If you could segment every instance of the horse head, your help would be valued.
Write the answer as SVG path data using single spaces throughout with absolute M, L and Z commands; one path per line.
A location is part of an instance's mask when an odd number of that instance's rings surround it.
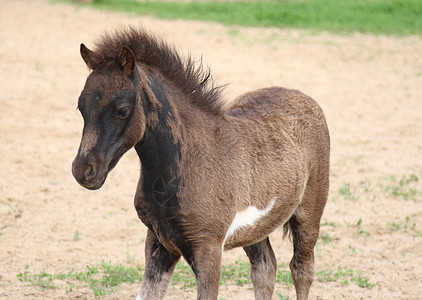
M 94 190 L 102 187 L 110 170 L 115 166 L 124 153 L 134 146 L 142 137 L 145 131 L 145 114 L 141 99 L 144 95 L 141 83 L 141 73 L 138 69 L 134 53 L 128 47 L 123 47 L 119 55 L 113 59 L 105 61 L 100 55 L 81 44 L 81 55 L 86 64 L 92 71 L 88 77 L 78 102 L 78 106 L 84 121 L 83 134 L 77 155 L 73 162 L 72 169 L 73 176 L 83 187 Z

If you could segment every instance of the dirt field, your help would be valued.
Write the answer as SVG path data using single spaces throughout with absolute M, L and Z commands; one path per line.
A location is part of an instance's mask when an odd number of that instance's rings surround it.
M 307 31 L 226 27 L 210 23 L 158 20 L 150 17 L 140 18 L 132 15 L 107 13 L 63 4 L 54 5 L 42 0 L 4 1 L 0 2 L 0 293 L 0 299 L 94 299 L 92 291 L 81 284 L 70 289 L 66 282 L 57 282 L 57 289 L 43 289 L 18 280 L 17 276 L 28 264 L 30 273 L 38 273 L 43 269 L 52 273 L 72 268 L 80 269 L 106 261 L 125 264 L 129 255 L 135 259 L 134 263 L 143 266 L 146 228 L 137 218 L 132 202 L 139 173 L 138 160 L 133 149 L 124 156 L 101 190 L 93 192 L 84 189 L 77 184 L 71 173 L 71 163 L 78 148 L 83 122 L 75 106 L 88 72 L 78 53 L 81 41 L 90 46 L 104 31 L 124 27 L 128 24 L 144 27 L 171 41 L 182 51 L 203 59 L 212 69 L 216 82 L 222 84 L 229 83 L 224 96 L 229 99 L 249 90 L 275 85 L 299 89 L 316 99 L 325 111 L 332 139 L 331 191 L 321 226 L 322 236 L 316 248 L 316 272 L 324 271 L 351 270 L 375 285 L 371 288 L 361 287 L 348 276 L 332 282 L 316 279 L 311 289 L 311 299 L 422 299 L 422 39 L 417 37 L 400 38 L 354 34 L 338 36 L 324 33 L 316 34 Z M 281 230 L 271 235 L 278 262 L 288 264 L 292 253 L 291 241 L 281 239 Z M 226 299 L 254 299 L 251 285 L 238 286 L 221 286 L 220 296 Z M 125 284 L 104 299 L 134 299 L 139 284 Z M 170 287 L 166 299 L 194 299 L 196 290 Z M 240 248 L 224 253 L 224 264 L 239 259 L 248 260 Z M 294 288 L 277 282 L 274 299 L 279 299 L 278 294 L 294 298 Z

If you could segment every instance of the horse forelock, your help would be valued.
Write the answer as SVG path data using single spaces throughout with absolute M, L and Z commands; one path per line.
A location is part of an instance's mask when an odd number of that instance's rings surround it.
M 202 65 L 202 60 L 198 63 L 190 56 L 184 58 L 178 53 L 168 44 L 162 40 L 142 30 L 131 28 L 119 31 L 112 34 L 106 34 L 97 42 L 94 51 L 96 54 L 96 60 L 93 66 L 94 70 L 98 68 L 109 68 L 115 66 L 118 57 L 124 46 L 133 51 L 138 63 L 149 67 L 160 73 L 165 79 L 171 82 L 185 94 L 188 101 L 200 108 L 210 112 L 217 113 L 221 111 L 223 106 L 221 99 L 221 92 L 223 88 L 215 85 L 212 79 L 210 70 Z

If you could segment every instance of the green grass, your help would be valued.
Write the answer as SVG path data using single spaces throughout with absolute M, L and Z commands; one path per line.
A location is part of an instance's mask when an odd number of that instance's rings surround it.
M 96 8 L 119 12 L 129 12 L 141 15 L 153 15 L 160 18 L 171 19 L 180 19 L 210 21 L 231 25 L 289 28 L 302 28 L 320 31 L 343 32 L 361 32 L 378 34 L 409 35 L 413 34 L 422 35 L 422 1 L 418 0 L 338 0 L 334 1 L 328 0 L 319 0 L 297 1 L 290 0 L 278 1 L 268 1 L 226 2 L 219 1 L 203 2 L 199 1 L 185 2 L 141 1 L 133 0 L 94 0 L 90 5 Z
M 343 196 L 345 200 L 348 200 L 355 201 L 359 200 L 360 196 L 357 195 L 357 189 L 347 182 L 348 183 L 344 183 L 339 189 L 339 194 Z
M 320 234 L 318 238 L 323 244 L 329 244 L 331 242 L 331 238 L 328 233 L 322 232 L 320 232 Z
M 280 294 L 278 294 L 279 300 L 289 300 L 289 297 L 288 296 L 284 296 Z
M 324 219 L 321 223 L 320 225 L 321 227 L 326 226 L 333 227 L 331 228 L 336 228 L 336 224 L 333 222 L 328 222 L 328 220 Z
M 397 231 L 404 230 L 411 234 L 415 237 L 421 237 L 420 233 L 417 229 L 417 223 L 412 220 L 412 222 L 410 216 L 406 216 L 404 219 L 404 222 L 392 222 L 387 224 L 388 232 L 391 234 Z
M 405 200 L 417 201 L 420 197 L 421 193 L 418 189 L 417 186 L 419 182 L 419 177 L 414 174 L 408 175 L 402 175 L 399 180 L 396 175 L 391 175 L 385 180 L 388 182 L 384 191 L 397 198 L 401 198 Z
M 357 231 L 358 235 L 365 236 L 367 237 L 371 234 L 367 231 L 362 229 L 362 223 L 363 221 L 361 217 L 357 222 Z
M 80 234 L 78 230 L 75 230 L 74 236 L 73 237 L 73 241 L 78 241 L 80 238 Z
M 142 269 L 139 267 L 124 266 L 120 264 L 114 265 L 104 262 L 96 266 L 86 266 L 86 269 L 82 271 L 76 271 L 72 269 L 67 271 L 55 273 L 50 273 L 43 270 L 38 274 L 31 274 L 29 271 L 29 265 L 26 266 L 24 272 L 18 274 L 17 277 L 22 282 L 26 282 L 44 289 L 54 289 L 59 288 L 65 284 L 69 280 L 80 282 L 89 286 L 93 292 L 94 296 L 98 297 L 103 296 L 112 292 L 122 283 L 131 283 L 140 282 L 142 279 Z M 65 291 L 71 291 L 76 285 L 73 281 Z
M 181 289 L 184 289 L 196 286 L 196 283 L 194 274 L 192 270 L 185 262 L 181 261 L 179 261 L 176 266 L 176 268 L 172 276 L 170 285 L 181 285 Z
M 222 269 L 220 281 L 220 285 L 236 285 L 241 286 L 247 284 L 251 284 L 250 275 L 250 263 L 239 259 L 232 263 L 222 265 Z M 196 285 L 194 274 L 189 266 L 183 261 L 179 261 L 176 266 L 176 268 L 171 281 L 170 285 L 181 285 L 181 289 L 197 286 Z M 290 271 L 286 270 L 285 264 L 279 264 L 277 273 L 276 278 L 276 282 L 283 283 L 288 287 L 292 286 L 293 282 L 292 280 Z
M 11 211 L 14 217 L 17 218 L 22 215 L 22 211 L 19 207 L 19 204 L 11 204 L 14 202 L 7 202 L 1 199 L 0 204 L 7 206 Z
M 405 219 L 405 221 L 402 225 L 402 223 L 398 223 L 394 222 L 388 224 L 389 232 L 390 234 L 395 231 L 397 231 L 403 229 L 407 229 L 409 224 L 410 218 L 408 215 Z M 416 225 L 416 223 L 413 223 L 413 229 Z
M 250 264 L 241 260 L 236 260 L 233 264 L 222 265 L 222 272 L 220 281 L 220 285 L 225 285 L 232 284 L 241 286 L 242 285 L 251 283 L 250 278 Z
M 24 271 L 18 274 L 17 277 L 20 281 L 44 289 L 65 289 L 67 294 L 77 288 L 87 286 L 92 290 L 94 297 L 99 298 L 113 292 L 123 283 L 132 284 L 141 282 L 143 275 L 143 269 L 138 266 L 125 266 L 121 264 L 112 264 L 108 262 L 102 262 L 101 264 L 90 266 L 87 265 L 84 270 L 79 271 L 72 269 L 65 271 L 55 273 L 51 273 L 44 270 L 34 274 L 29 271 L 29 265 L 25 267 Z M 359 271 L 338 267 L 337 270 L 325 270 L 316 273 L 316 280 L 323 282 L 339 282 L 343 285 L 354 282 L 359 286 L 365 288 L 372 288 L 375 284 L 370 282 L 368 278 L 361 276 Z M 250 275 L 250 263 L 238 259 L 235 263 L 223 264 L 220 285 L 238 285 L 251 284 Z M 195 276 L 191 269 L 184 261 L 180 261 L 177 265 L 170 284 L 174 286 L 180 286 L 181 289 L 192 288 L 196 286 Z M 287 288 L 291 288 L 293 284 L 291 273 L 287 268 L 285 264 L 279 264 L 276 278 L 276 282 L 284 284 Z M 289 299 L 279 294 L 279 299 Z
M 138 266 L 125 266 L 121 264 L 114 265 L 107 262 L 102 262 L 101 264 L 92 266 L 86 265 L 85 270 L 79 271 L 72 269 L 65 271 L 54 273 L 48 272 L 44 270 L 34 274 L 29 271 L 29 266 L 27 265 L 24 271 L 18 274 L 17 277 L 21 282 L 25 282 L 43 289 L 53 289 L 64 288 L 68 292 L 72 291 L 75 287 L 84 286 L 88 286 L 97 298 L 111 293 L 117 289 L 122 283 L 141 283 L 143 275 L 143 269 Z M 222 271 L 220 285 L 239 285 L 250 284 L 250 263 L 238 260 L 233 263 L 222 265 Z M 176 266 L 170 285 L 175 286 L 180 286 L 181 289 L 191 288 L 196 286 L 195 276 L 190 267 L 183 261 L 179 261 Z M 277 282 L 283 282 L 289 287 L 292 283 L 290 272 L 286 271 L 278 271 L 277 278 Z
M 353 282 L 360 287 L 369 289 L 373 287 L 375 283 L 370 282 L 368 278 L 361 276 L 360 272 L 350 269 L 345 269 L 339 266 L 337 270 L 326 270 L 317 272 L 316 275 L 317 280 L 321 282 L 337 282 L 339 281 L 341 285 L 347 285 L 351 282 Z
M 278 270 L 277 273 L 276 278 L 276 282 L 285 284 L 287 288 L 289 288 L 293 286 L 293 282 L 291 274 L 291 272 L 287 270 Z M 280 269 L 280 266 L 279 267 Z
M 338 194 L 333 196 L 332 200 L 335 202 L 341 199 L 354 202 L 361 201 L 369 201 L 373 202 L 377 199 L 389 198 L 392 199 L 417 202 L 421 202 L 422 198 L 422 194 L 420 176 L 412 173 L 411 174 L 397 175 L 389 175 L 374 184 L 368 179 L 363 180 L 357 184 L 353 184 L 349 182 L 344 182 L 338 189 Z

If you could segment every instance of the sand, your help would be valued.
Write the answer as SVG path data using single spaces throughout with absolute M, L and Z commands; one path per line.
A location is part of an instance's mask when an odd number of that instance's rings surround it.
M 315 98 L 325 111 L 332 139 L 331 189 L 321 228 L 323 235 L 315 252 L 315 270 L 352 270 L 375 285 L 371 288 L 359 286 L 347 276 L 333 282 L 315 280 L 309 297 L 313 299 L 422 299 L 422 39 L 418 37 L 395 37 L 354 34 L 337 35 L 290 29 L 228 27 L 212 23 L 162 20 L 128 14 L 104 12 L 41 0 L 0 1 L 0 291 L 0 299 L 95 299 L 92 291 L 82 284 L 71 287 L 67 281 L 57 281 L 57 289 L 43 289 L 18 280 L 17 275 L 28 267 L 28 273 L 37 274 L 42 270 L 54 273 L 73 268 L 77 270 L 106 261 L 125 264 L 130 257 L 135 265 L 144 266 L 144 243 L 146 228 L 138 219 L 132 202 L 139 173 L 139 161 L 132 149 L 122 159 L 100 191 L 88 191 L 78 185 L 71 174 L 71 164 L 79 145 L 83 121 L 75 106 L 88 72 L 79 54 L 80 42 L 92 47 L 97 38 L 106 31 L 124 28 L 128 25 L 141 26 L 170 41 L 182 52 L 203 60 L 211 69 L 218 84 L 228 84 L 224 96 L 227 101 L 246 91 L 274 85 L 298 89 Z M 292 255 L 292 245 L 288 239 L 282 240 L 280 230 L 271 235 L 278 262 L 287 265 Z M 253 299 L 252 286 L 221 286 L 220 296 L 225 299 Z M 136 295 L 139 284 L 125 284 L 103 299 L 133 299 Z M 166 299 L 195 299 L 195 289 L 169 288 Z M 294 288 L 277 282 L 273 299 L 278 299 L 278 294 L 294 298 Z M 227 264 L 237 259 L 248 260 L 242 249 L 225 252 L 223 260 Z

